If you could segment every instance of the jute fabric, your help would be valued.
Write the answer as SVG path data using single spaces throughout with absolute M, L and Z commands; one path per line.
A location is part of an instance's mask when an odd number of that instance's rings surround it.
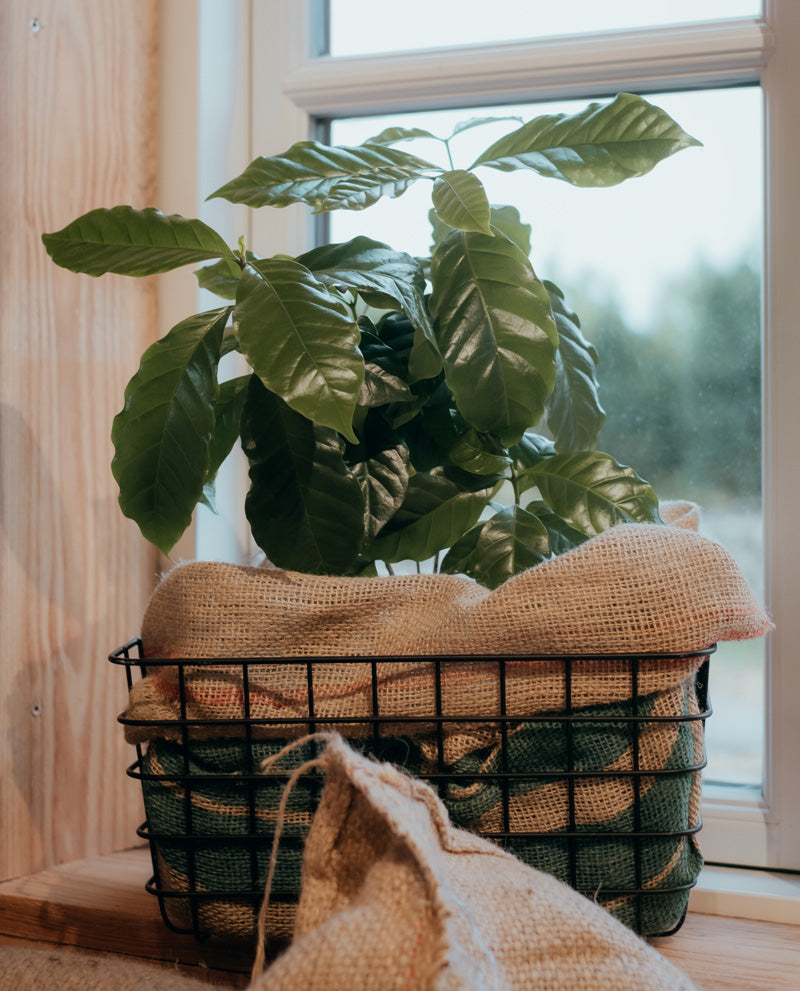
M 679 526 L 618 525 L 566 554 L 515 576 L 492 593 L 465 577 L 421 575 L 380 578 L 337 578 L 203 562 L 188 563 L 172 570 L 155 591 L 143 620 L 142 641 L 150 658 L 393 656 L 410 658 L 380 665 L 378 703 L 381 717 L 434 715 L 438 698 L 430 655 L 523 654 L 588 655 L 611 652 L 679 652 L 761 635 L 770 627 L 733 558 L 720 545 Z M 267 664 L 250 667 L 250 715 L 259 720 L 309 716 L 305 664 Z M 369 664 L 320 665 L 314 673 L 315 713 L 319 718 L 366 717 L 374 715 Z M 564 667 L 558 662 L 519 660 L 507 668 L 506 711 L 513 716 L 565 708 Z M 242 683 L 228 670 L 207 663 L 186 669 L 184 693 L 188 718 L 244 719 Z M 444 665 L 440 691 L 443 714 L 461 714 L 467 699 L 470 711 L 499 712 L 499 683 L 491 661 L 482 664 Z M 589 706 L 625 699 L 631 692 L 629 668 L 623 663 L 589 661 L 575 667 L 572 679 L 572 705 Z M 162 721 L 161 736 L 179 713 L 179 687 L 174 667 L 156 670 L 134 686 L 126 718 Z M 655 660 L 641 665 L 638 688 L 643 695 L 682 684 L 698 668 L 698 660 L 681 659 L 666 664 Z M 152 737 L 149 727 L 126 726 L 127 737 L 132 743 Z M 269 736 L 270 725 L 254 729 Z
M 703 737 L 700 721 L 659 722 L 661 716 L 694 715 L 699 707 L 691 682 L 680 688 L 639 700 L 637 710 L 644 724 L 608 721 L 632 713 L 631 702 L 580 710 L 568 743 L 565 723 L 522 721 L 507 732 L 504 755 L 501 731 L 493 724 L 475 730 L 457 725 L 444 737 L 445 773 L 454 776 L 441 784 L 441 795 L 455 824 L 481 832 L 505 832 L 515 833 L 512 849 L 524 861 L 595 894 L 620 919 L 646 935 L 668 931 L 680 922 L 686 907 L 687 891 L 668 893 L 656 889 L 690 885 L 703 863 L 695 837 L 683 834 L 700 823 L 700 774 L 690 769 L 702 763 Z M 157 843 L 161 884 L 174 891 L 199 890 L 248 894 L 263 883 L 282 790 L 282 779 L 265 775 L 255 783 L 241 780 L 258 762 L 279 751 L 278 741 L 255 741 L 249 751 L 241 740 L 195 740 L 187 746 L 167 740 L 152 740 L 145 755 L 143 789 L 150 828 L 162 838 Z M 283 839 L 274 882 L 270 932 L 283 937 L 291 933 L 292 902 L 299 892 L 302 842 L 313 814 L 315 793 L 305 779 L 296 785 L 283 816 Z M 437 773 L 437 736 L 409 734 L 351 741 L 355 747 L 392 761 L 418 777 Z M 245 939 L 254 933 L 254 903 L 242 897 L 197 898 L 197 922 L 203 930 Z M 171 897 L 165 904 L 172 920 L 185 927 L 192 924 L 190 902 Z M 573 791 L 574 827 L 583 834 L 577 841 L 536 835 L 570 829 L 569 789 Z M 655 892 L 641 899 L 613 897 L 605 892 L 636 887 L 637 880 Z M 637 845 L 618 835 L 638 831 L 668 834 L 640 839 Z M 292 750 L 290 768 L 311 757 L 306 746 Z M 504 803 L 503 770 L 524 776 L 513 782 Z M 630 777 L 635 742 L 641 774 L 637 783 Z M 568 768 L 567 746 L 578 777 L 551 775 Z M 263 840 L 243 846 L 242 835 L 253 829 Z M 190 791 L 181 783 L 187 769 L 192 778 Z
M 681 972 L 603 910 L 552 877 L 532 869 L 498 847 L 453 826 L 442 803 L 425 783 L 355 753 L 341 738 L 333 736 L 317 762 L 325 769 L 326 785 L 305 846 L 301 893 L 293 943 L 263 974 L 258 956 L 251 991 L 339 991 L 457 991 L 691 991 L 693 985 Z

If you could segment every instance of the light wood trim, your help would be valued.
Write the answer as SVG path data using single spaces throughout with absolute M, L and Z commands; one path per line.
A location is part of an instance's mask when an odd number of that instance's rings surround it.
M 51 865 L 127 846 L 140 814 L 138 789 L 122 773 L 132 757 L 115 720 L 125 701 L 124 677 L 104 660 L 109 651 L 135 634 L 157 571 L 155 554 L 132 523 L 121 516 L 111 471 L 110 423 L 122 405 L 123 387 L 138 367 L 140 353 L 155 336 L 156 283 L 109 276 L 97 280 L 58 269 L 45 254 L 40 234 L 57 230 L 90 208 L 124 203 L 145 207 L 154 199 L 156 176 L 156 0 L 36 0 L 2 0 L 0 7 L 0 460 L 0 740 L 0 878 L 30 873 Z
M 800 927 L 796 926 L 690 913 L 683 926 L 675 936 L 651 940 L 655 948 L 693 979 L 699 991 L 797 991 L 800 986 Z

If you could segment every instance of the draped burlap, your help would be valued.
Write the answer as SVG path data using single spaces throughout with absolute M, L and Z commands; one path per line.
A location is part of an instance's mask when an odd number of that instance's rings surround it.
M 693 985 L 685 975 L 601 909 L 551 877 L 530 868 L 487 841 L 453 827 L 445 809 L 429 787 L 386 764 L 367 760 L 334 736 L 318 761 L 326 773 L 326 786 L 305 847 L 302 888 L 293 943 L 263 974 L 258 959 L 251 991 L 378 991 L 401 988 L 411 991 L 539 991 L 692 991 Z
M 524 654 L 588 655 L 590 659 L 573 666 L 571 689 L 573 706 L 599 705 L 631 696 L 630 669 L 622 662 L 597 663 L 591 655 L 609 652 L 635 653 L 692 651 L 718 642 L 761 636 L 769 625 L 733 558 L 720 546 L 692 531 L 673 526 L 635 524 L 615 526 L 570 552 L 516 576 L 492 592 L 461 576 L 420 575 L 379 578 L 337 578 L 202 562 L 175 567 L 157 588 L 145 614 L 141 639 L 150 658 L 406 656 L 380 668 L 378 703 L 380 717 L 434 715 L 439 691 L 443 714 L 499 711 L 499 683 L 492 664 L 444 665 L 438 690 L 429 655 Z M 252 666 L 249 671 L 250 717 L 271 720 L 309 715 L 306 665 L 281 663 Z M 374 716 L 370 665 L 319 665 L 313 675 L 316 717 Z M 506 711 L 512 715 L 563 709 L 566 695 L 562 663 L 520 660 L 506 669 Z M 205 664 L 188 668 L 183 692 L 188 719 L 243 719 L 244 709 L 240 679 L 223 668 Z M 170 721 L 178 717 L 180 692 L 174 667 L 153 671 L 134 687 L 125 719 Z M 696 670 L 699 660 L 647 661 L 639 670 L 638 691 L 645 694 L 679 685 Z M 129 741 L 145 740 L 152 735 L 148 727 L 126 726 Z

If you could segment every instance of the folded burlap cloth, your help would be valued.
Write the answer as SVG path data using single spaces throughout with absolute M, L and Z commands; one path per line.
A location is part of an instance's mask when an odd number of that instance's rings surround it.
M 306 765 L 324 768 L 326 784 L 306 842 L 294 942 L 263 974 L 264 947 L 260 942 L 251 991 L 378 991 L 400 988 L 413 991 L 691 991 L 693 985 L 681 972 L 606 912 L 550 876 L 534 870 L 487 841 L 452 826 L 443 805 L 427 784 L 356 753 L 338 735 L 326 735 L 324 752 Z
M 694 651 L 721 641 L 761 637 L 771 624 L 756 603 L 737 564 L 724 548 L 689 529 L 667 525 L 622 524 L 595 537 L 570 552 L 521 573 L 492 592 L 463 576 L 425 575 L 360 578 L 329 577 L 197 561 L 173 568 L 154 592 L 142 624 L 144 654 L 151 658 L 319 657 L 403 655 L 393 664 L 381 665 L 377 700 L 381 717 L 431 715 L 437 706 L 432 663 L 424 655 L 525 654 L 588 655 L 612 652 L 634 653 Z M 305 664 L 267 664 L 249 667 L 250 716 L 259 720 L 309 715 Z M 126 725 L 129 742 L 179 736 L 169 725 L 180 717 L 178 674 L 173 666 L 152 671 L 132 689 L 126 720 L 161 720 L 162 727 Z M 366 664 L 320 665 L 313 676 L 316 717 L 373 716 L 370 665 Z M 184 697 L 187 719 L 244 719 L 244 703 L 240 680 L 223 668 L 204 664 L 185 669 Z M 518 661 L 507 667 L 506 702 L 509 715 L 563 709 L 565 694 L 562 663 Z M 485 664 L 448 665 L 442 672 L 441 703 L 444 714 L 463 711 L 465 698 L 472 712 L 499 712 L 498 683 Z M 591 661 L 573 671 L 572 706 L 608 704 L 631 696 L 629 665 Z M 697 657 L 670 662 L 644 662 L 639 673 L 638 690 L 642 695 L 680 686 L 700 665 Z M 196 737 L 220 734 L 219 727 L 193 730 Z M 256 735 L 282 735 L 269 726 L 255 727 Z M 231 724 L 223 735 L 242 735 L 241 725 Z

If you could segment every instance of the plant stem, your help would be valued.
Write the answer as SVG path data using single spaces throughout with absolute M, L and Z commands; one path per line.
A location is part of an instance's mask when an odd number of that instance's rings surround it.
M 516 506 L 520 506 L 520 494 L 518 488 L 518 476 L 515 464 L 512 462 L 511 467 L 511 480 L 514 497 L 514 503 Z

